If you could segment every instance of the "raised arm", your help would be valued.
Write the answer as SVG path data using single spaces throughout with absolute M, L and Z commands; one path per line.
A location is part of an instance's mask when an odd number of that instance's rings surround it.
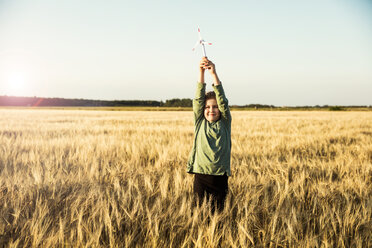
M 228 105 L 228 101 L 226 97 L 220 80 L 217 74 L 215 65 L 212 61 L 208 60 L 206 66 L 205 64 L 205 68 L 209 70 L 214 81 L 213 88 L 216 95 L 216 99 L 218 106 L 219 109 L 221 113 L 221 117 L 230 122 L 231 122 L 231 115 L 230 110 Z
M 199 80 L 197 84 L 196 90 L 195 97 L 193 101 L 193 105 L 194 119 L 195 123 L 196 123 L 204 118 L 204 113 L 205 97 L 205 93 L 206 85 L 204 81 L 205 66 L 206 66 L 208 60 L 204 56 L 199 65 Z

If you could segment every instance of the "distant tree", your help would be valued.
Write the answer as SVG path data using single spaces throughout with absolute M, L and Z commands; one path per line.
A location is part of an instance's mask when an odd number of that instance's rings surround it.
M 182 99 L 174 98 L 175 99 L 166 100 L 163 106 L 166 107 L 192 107 L 192 100 L 187 98 Z
M 330 111 L 341 111 L 346 110 L 340 106 L 332 106 L 328 108 Z

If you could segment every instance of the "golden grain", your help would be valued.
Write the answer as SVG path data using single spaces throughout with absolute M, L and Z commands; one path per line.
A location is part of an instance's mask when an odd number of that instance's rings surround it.
M 224 212 L 214 214 L 206 201 L 199 207 L 194 204 L 192 191 L 193 177 L 186 173 L 186 164 L 193 140 L 192 112 L 100 111 L 29 109 L 0 109 L 0 245 L 11 247 L 95 247 L 99 246 L 110 247 L 372 247 L 372 112 L 233 112 L 232 141 L 232 176 L 229 181 L 229 191 Z

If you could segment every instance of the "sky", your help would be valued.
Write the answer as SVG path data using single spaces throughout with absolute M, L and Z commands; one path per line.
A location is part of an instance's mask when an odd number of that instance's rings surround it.
M 75 98 L 110 100 L 165 100 L 175 98 L 193 98 L 198 78 L 198 65 L 203 53 L 199 46 L 193 53 L 192 48 L 198 39 L 197 27 L 200 26 L 203 38 L 213 44 L 206 48 L 208 58 L 216 64 L 217 71 L 231 105 L 264 104 L 280 106 L 329 105 L 372 105 L 372 0 L 317 0 L 309 1 L 269 0 L 255 1 L 241 0 L 221 1 L 217 0 L 191 1 L 160 0 L 154 1 L 112 1 L 0 0 L 0 95 Z M 206 73 L 207 90 L 211 90 L 212 78 Z

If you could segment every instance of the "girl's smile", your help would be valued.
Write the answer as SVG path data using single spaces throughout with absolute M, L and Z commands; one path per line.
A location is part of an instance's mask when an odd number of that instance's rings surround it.
M 204 117 L 206 118 L 208 122 L 214 122 L 220 119 L 220 111 L 219 111 L 216 99 L 212 98 L 206 100 L 204 112 Z

